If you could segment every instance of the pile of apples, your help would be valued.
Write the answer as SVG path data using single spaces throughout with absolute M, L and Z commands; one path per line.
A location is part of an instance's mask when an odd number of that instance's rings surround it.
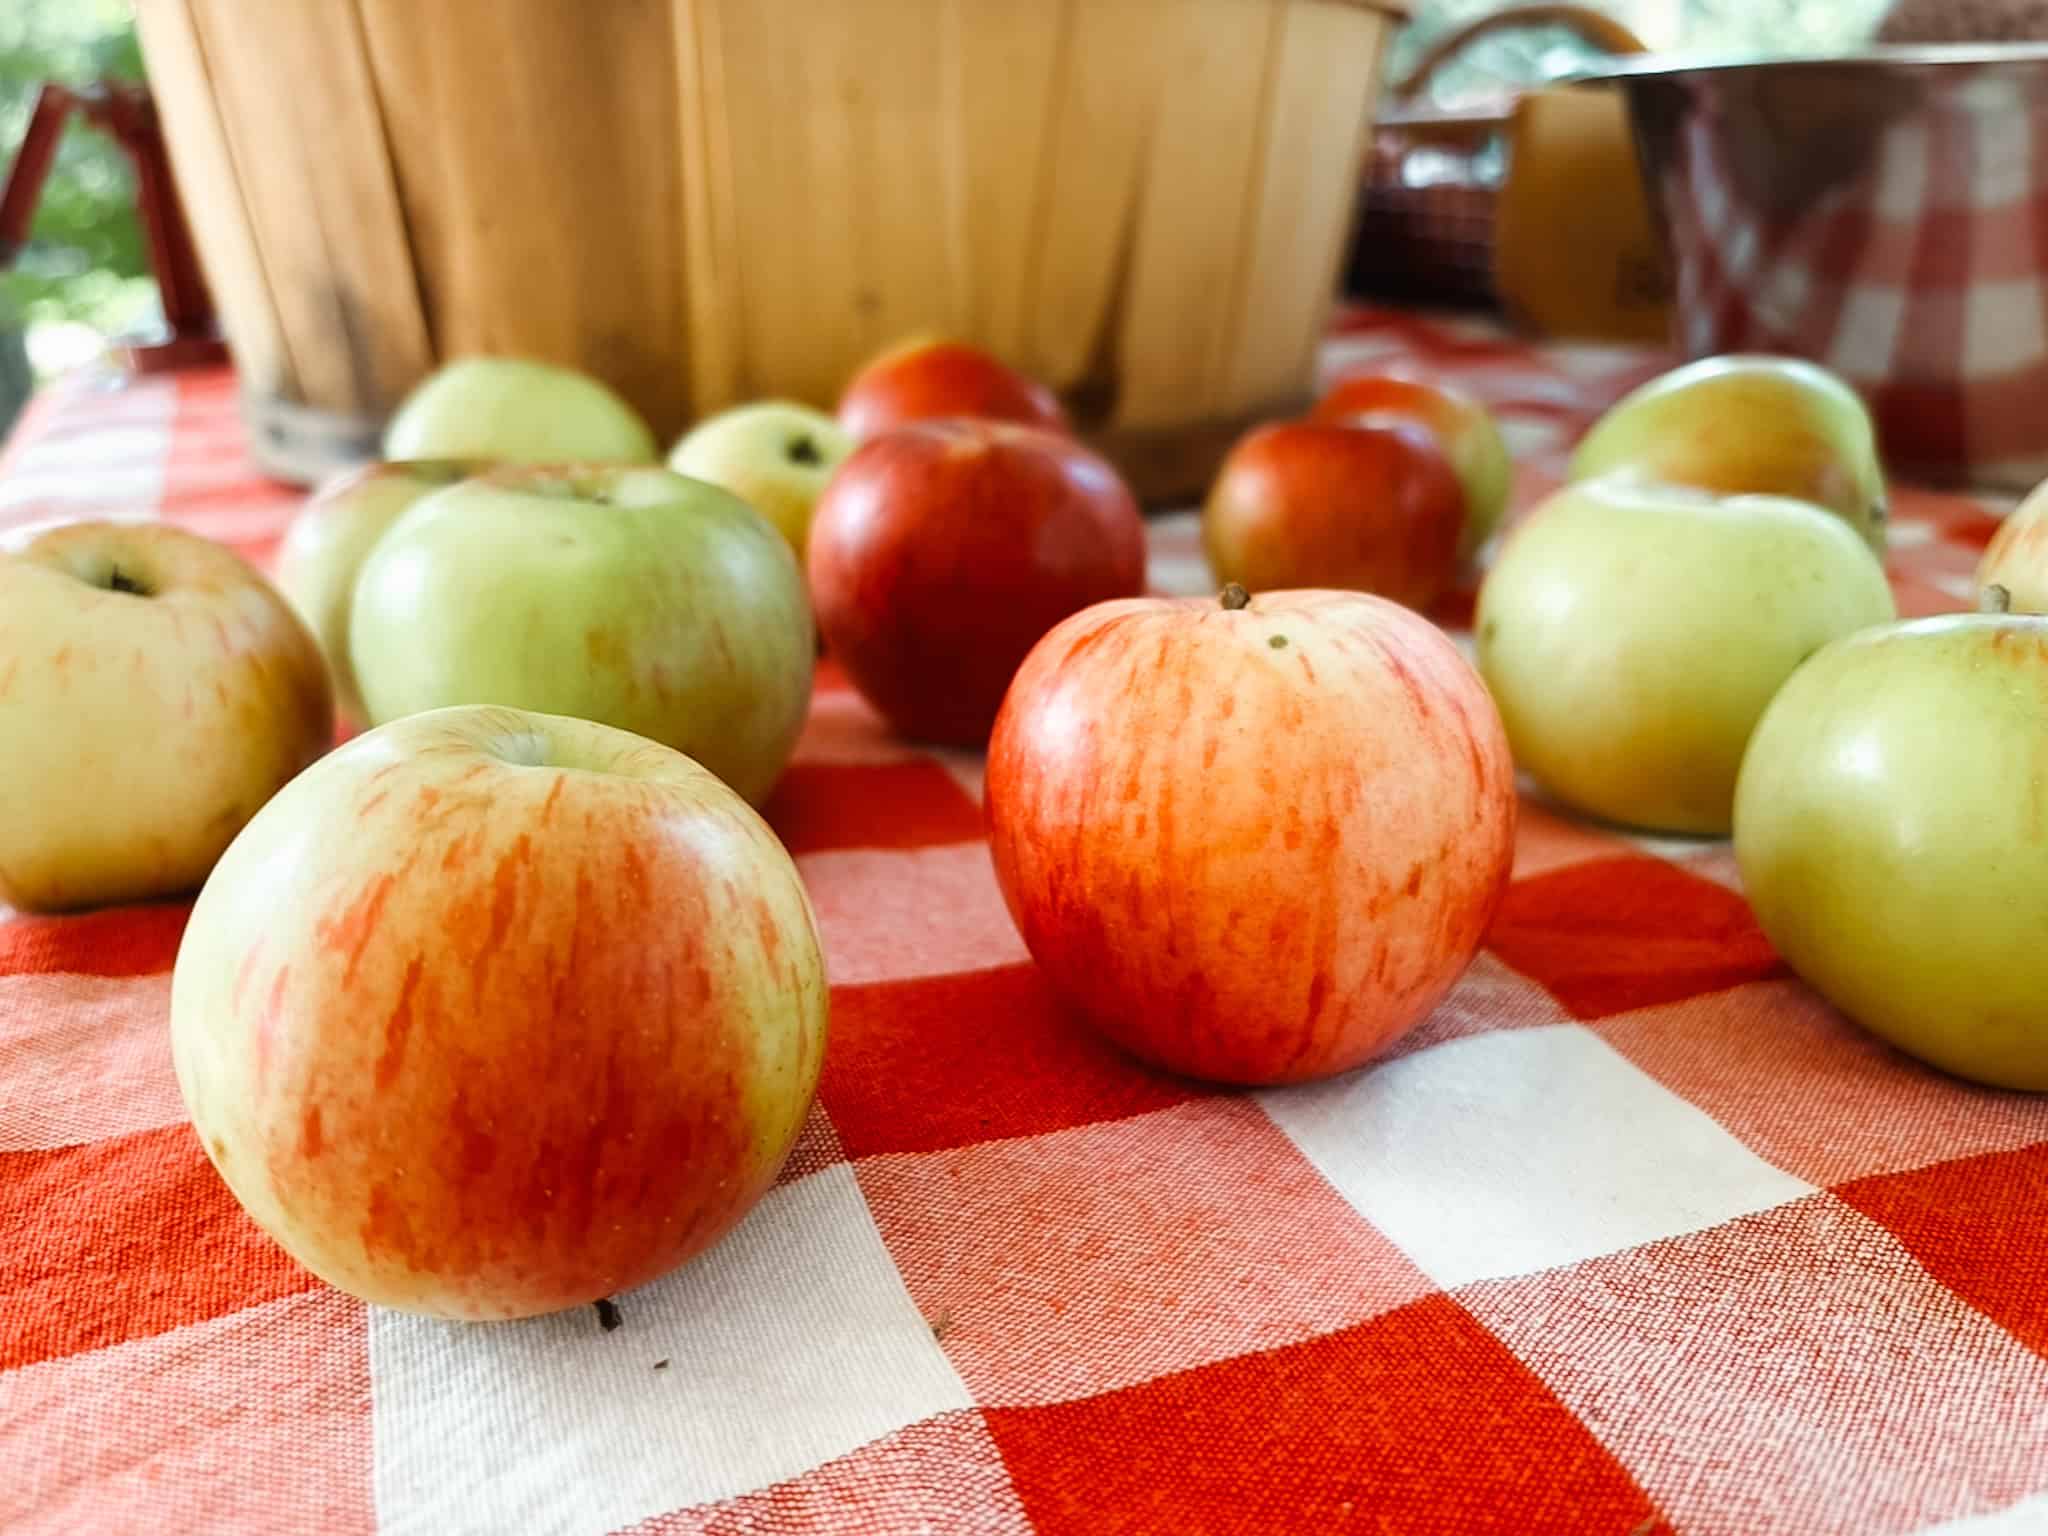
M 834 415 L 771 400 L 707 418 L 667 458 L 629 405 L 589 377 L 520 359 L 466 358 L 422 383 L 388 428 L 389 457 L 312 497 L 280 549 L 277 590 L 229 551 L 158 525 L 81 524 L 23 534 L 0 553 L 0 765 L 32 815 L 0 818 L 0 898 L 48 910 L 200 890 L 173 979 L 172 1036 L 179 1083 L 208 1153 L 245 1208 L 311 1270 L 367 1300 L 457 1318 L 523 1317 L 592 1301 L 653 1278 L 718 1240 L 768 1188 L 803 1126 L 827 1047 L 828 985 L 815 919 L 797 868 L 760 815 L 802 731 L 820 645 L 905 737 L 987 749 L 986 814 L 996 875 L 1025 943 L 1066 1005 L 1135 1054 L 1167 1069 L 1225 1083 L 1295 1083 L 1359 1066 L 1429 1014 L 1471 962 L 1510 879 L 1519 770 L 1579 812 L 1641 829 L 1733 836 L 1757 915 L 1793 965 L 1859 1020 L 1931 1061 L 1996 1083 L 2048 1088 L 2048 804 L 2040 722 L 2048 699 L 2048 619 L 2005 614 L 1898 625 L 1882 566 L 1885 491 L 1864 407 L 1830 374 L 1786 359 L 1720 359 L 1679 370 L 1625 398 L 1580 445 L 1569 482 L 1512 530 L 1479 591 L 1475 667 L 1423 613 L 1485 552 L 1506 511 L 1512 465 L 1490 413 L 1462 394 L 1392 377 L 1343 382 L 1304 420 L 1257 428 L 1229 454 L 1202 513 L 1218 597 L 1149 598 L 1139 506 L 1047 389 L 972 346 L 924 339 L 880 356 L 851 380 Z M 2033 607 L 2048 593 L 2048 492 L 1986 552 L 1986 578 Z M 363 732 L 330 752 L 336 711 Z

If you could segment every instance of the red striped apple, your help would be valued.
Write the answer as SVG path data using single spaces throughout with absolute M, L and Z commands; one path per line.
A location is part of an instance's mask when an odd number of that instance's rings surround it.
M 1736 793 L 1734 841 L 1745 890 L 1766 935 L 1797 973 L 1856 1021 L 1887 1041 L 1951 1073 L 2009 1089 L 2048 1090 L 2048 741 L 2048 617 L 1990 614 L 1948 616 L 1868 629 L 1829 645 L 1798 671 L 1772 702 L 1749 744 Z
M 241 832 L 200 895 L 176 959 L 170 1033 L 179 1084 L 207 1154 L 252 1217 L 310 1270 L 351 1294 L 391 1307 L 455 1318 L 519 1318 L 584 1304 L 655 1278 L 717 1241 L 769 1187 L 805 1121 L 826 1043 L 827 985 L 814 919 L 794 865 L 762 820 L 713 775 L 669 748 L 595 722 L 470 706 L 415 715 L 355 738 L 298 779 Z
M 1247 596 L 1233 587 L 1220 599 L 1112 601 L 1072 617 L 1045 637 L 1018 674 L 994 730 L 987 763 L 986 806 L 995 866 L 1011 915 L 1054 991 L 1105 1034 L 1145 1060 L 1198 1077 L 1242 1084 L 1312 1079 L 1359 1066 L 1426 1017 L 1470 963 L 1509 880 L 1516 813 L 1513 765 L 1501 723 L 1481 681 L 1442 632 L 1403 607 L 1365 594 L 1309 590 Z
M 1382 418 L 1370 423 L 1280 422 L 1255 429 L 1234 445 L 1209 493 L 1203 512 L 1203 544 L 1215 579 L 1258 589 L 1316 587 L 1349 588 L 1376 593 L 1413 608 L 1426 609 L 1454 580 L 1466 511 L 1464 490 L 1432 433 L 1419 423 Z
M 1512 489 L 1512 464 L 1502 436 L 1488 408 L 1479 400 L 1452 387 L 1385 375 L 1367 375 L 1343 379 L 1318 401 L 1311 418 L 1323 422 L 1413 420 L 1431 431 L 1458 476 L 1465 495 L 1465 518 L 1459 542 L 1459 559 L 1472 558 L 1500 524 Z
M 1041 383 L 1012 368 L 988 352 L 962 342 L 921 337 L 887 351 L 866 364 L 849 383 L 840 400 L 838 414 L 841 427 L 859 441 L 914 421 L 948 418 L 971 418 L 1008 421 L 1065 432 L 1071 423 L 1055 394 Z
M 811 531 L 807 568 L 820 631 L 858 689 L 906 736 L 942 743 L 982 745 L 1015 670 L 1038 639 L 1060 619 L 1094 602 L 1139 593 L 1144 582 L 1144 533 L 1137 505 L 1110 465 L 1069 438 L 1042 430 L 989 421 L 916 423 L 868 441 L 846 461 L 821 498 Z
M 196 888 L 237 833 L 274 793 L 332 743 L 334 715 L 326 669 L 313 638 L 274 589 L 232 550 L 163 525 L 84 522 L 21 531 L 0 542 L 0 900 L 31 910 L 54 910 L 149 899 Z

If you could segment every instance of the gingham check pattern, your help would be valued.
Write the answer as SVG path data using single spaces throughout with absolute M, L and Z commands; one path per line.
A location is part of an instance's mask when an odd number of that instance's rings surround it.
M 1666 202 L 1677 269 L 1676 304 L 1689 352 L 1785 351 L 1822 360 L 1869 397 L 1893 460 L 1944 477 L 2024 491 L 2048 475 L 2048 438 L 2042 424 L 2048 376 L 2048 104 L 2019 81 L 1987 74 L 1907 108 L 1910 97 L 1888 102 L 1879 89 L 1814 105 L 1812 118 L 1784 125 L 1812 142 L 1767 167 L 1733 164 L 1729 146 L 1740 138 L 1714 121 L 1711 101 L 1674 140 L 1673 156 L 1684 171 Z M 1854 152 L 1850 167 L 1805 197 L 1792 180 L 1797 167 L 1823 167 Z
M 1074 1025 L 1050 1000 L 1003 911 L 980 830 L 978 761 L 899 744 L 827 668 L 798 761 L 771 812 L 814 891 L 835 984 L 833 1038 L 816 1114 L 781 1184 L 724 1245 L 667 1279 L 625 1296 L 615 1333 L 586 1311 L 518 1325 L 459 1327 L 362 1307 L 298 1270 L 236 1208 L 185 1125 L 166 1058 L 166 991 L 186 904 L 0 922 L 0 1530 L 12 1532 L 1110 1533 L 1331 1531 L 1705 1533 L 2048 1531 L 2048 1102 L 1947 1081 L 1871 1041 L 1789 977 L 1750 919 L 1725 845 L 1634 840 L 1525 804 L 1513 887 L 1484 952 L 1448 1002 L 1386 1061 L 1334 1082 L 1281 1092 L 1216 1092 L 1142 1069 Z M 244 466 L 225 375 L 102 391 L 71 383 L 40 400 L 5 458 L 0 517 L 119 509 L 172 519 L 266 556 L 296 500 Z M 1533 352 L 1481 332 L 1354 312 L 1328 350 L 1331 370 L 1397 362 L 1459 379 L 1500 406 L 1537 490 L 1587 413 L 1654 366 L 1639 353 Z M 1908 612 L 1958 606 L 1991 519 L 1972 502 L 1903 495 L 1894 572 Z M 1205 586 L 1188 518 L 1156 527 L 1158 584 Z

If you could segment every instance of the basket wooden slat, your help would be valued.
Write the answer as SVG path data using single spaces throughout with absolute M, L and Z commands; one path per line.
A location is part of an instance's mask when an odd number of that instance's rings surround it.
M 1297 402 L 1311 384 L 1314 339 L 1329 306 L 1393 6 L 1314 0 L 619 0 L 583 7 L 545 0 L 304 0 L 262 8 L 234 0 L 142 0 L 143 34 L 182 186 L 257 417 L 304 424 L 307 410 L 332 412 L 351 442 L 436 362 L 475 351 L 532 355 L 590 370 L 627 394 L 665 437 L 697 415 L 746 398 L 775 394 L 829 404 L 857 364 L 910 332 L 946 332 L 984 343 L 1062 390 L 1088 432 L 1111 444 L 1143 442 L 1145 463 L 1177 466 L 1180 485 L 1140 484 L 1148 496 L 1186 492 L 1220 426 Z
M 136 11 L 137 30 L 147 52 L 154 97 L 165 132 L 189 226 L 225 331 L 233 338 L 237 365 L 246 386 L 261 395 L 295 399 L 303 397 L 235 174 L 232 155 L 191 11 L 184 4 L 140 4 Z
M 665 436 L 678 431 L 690 414 L 682 243 L 682 175 L 678 151 L 676 57 L 669 43 L 669 0 L 612 0 L 580 7 L 543 0 L 359 0 L 422 289 L 428 297 L 437 354 L 525 353 L 587 369 L 621 389 Z
M 309 401 L 352 409 L 397 398 L 434 360 L 358 15 L 351 6 L 249 6 L 238 0 L 188 0 L 267 282 L 279 312 L 298 385 Z

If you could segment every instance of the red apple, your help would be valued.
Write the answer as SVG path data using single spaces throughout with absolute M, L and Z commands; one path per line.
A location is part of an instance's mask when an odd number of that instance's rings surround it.
M 1427 429 L 1412 422 L 1384 421 L 1368 425 L 1309 422 L 1274 423 L 1251 431 L 1233 447 L 1211 490 L 1202 517 L 1204 546 L 1215 578 L 1257 590 L 1309 587 L 1351 588 L 1375 593 L 1415 609 L 1427 608 L 1454 580 L 1465 513 L 1464 492 L 1445 454 Z
M 1455 388 L 1397 377 L 1374 375 L 1344 379 L 1323 396 L 1312 413 L 1313 420 L 1333 422 L 1395 418 L 1414 420 L 1432 431 L 1458 476 L 1465 492 L 1466 518 L 1460 545 L 1460 558 L 1471 558 L 1500 524 L 1512 487 L 1512 462 L 1492 415 L 1481 401 Z
M 917 339 L 887 351 L 866 364 L 846 387 L 837 410 L 841 427 L 860 440 L 911 422 L 937 418 L 966 417 L 1010 421 L 1060 431 L 1070 430 L 1067 415 L 1052 390 L 977 347 L 944 339 Z
M 981 745 L 1019 663 L 1054 623 L 1093 603 L 1142 591 L 1145 565 L 1144 533 L 1137 505 L 1110 465 L 1069 438 L 1043 430 L 989 421 L 915 423 L 866 442 L 838 471 L 818 504 L 807 549 L 809 578 L 820 632 L 861 693 L 907 736 L 941 743 Z
M 653 1279 L 719 1239 L 769 1187 L 804 1122 L 824 1051 L 828 993 L 815 921 L 794 864 L 762 820 L 712 774 L 679 752 L 593 721 L 463 705 L 413 715 L 357 737 L 294 780 L 240 833 L 200 895 L 181 945 L 172 984 L 170 1038 L 180 1087 L 206 1152 L 249 1214 L 308 1268 L 353 1295 L 399 1309 L 474 1320 L 519 1317 L 580 1305 Z
M 1236 1083 L 1279 1083 L 1320 1077 L 1358 1066 L 1428 1015 L 1468 965 L 1509 881 L 1516 810 L 1513 768 L 1503 726 L 1481 681 L 1443 632 L 1406 609 L 1370 595 L 1329 591 L 1274 592 L 1249 599 L 1235 587 L 1218 599 L 1145 599 L 1101 604 L 1060 624 L 1031 654 L 1010 690 L 990 742 L 985 796 L 996 874 L 1022 936 L 1056 993 L 1103 1032 L 1145 1060 L 1194 1076 Z

